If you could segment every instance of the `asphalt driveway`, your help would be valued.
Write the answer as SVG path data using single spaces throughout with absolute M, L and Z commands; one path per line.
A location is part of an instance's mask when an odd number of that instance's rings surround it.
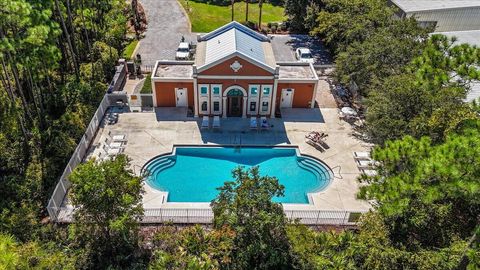
M 175 60 L 175 52 L 183 35 L 187 41 L 196 41 L 196 35 L 191 33 L 188 19 L 179 3 L 175 0 L 140 0 L 146 13 L 148 26 L 144 37 L 140 42 L 137 52 L 142 56 L 142 65 L 154 65 L 157 60 Z
M 305 47 L 310 49 L 315 60 L 315 64 L 321 65 L 328 64 L 332 64 L 331 56 L 328 51 L 320 40 L 314 38 L 307 35 L 270 35 L 273 51 L 277 62 L 286 62 L 297 61 L 295 57 L 295 50 L 300 47 Z
M 188 42 L 196 43 L 196 33 L 191 33 L 188 19 L 183 9 L 176 0 L 140 0 L 146 13 L 148 26 L 144 37 L 140 42 L 137 52 L 142 56 L 142 65 L 154 65 L 157 60 L 175 60 L 175 52 L 182 37 Z M 305 47 L 310 48 L 315 59 L 315 64 L 332 64 L 331 57 L 321 41 L 315 39 L 307 35 L 271 35 L 271 41 L 275 57 L 278 62 L 285 62 L 296 61 L 294 54 L 296 49 L 300 47 Z

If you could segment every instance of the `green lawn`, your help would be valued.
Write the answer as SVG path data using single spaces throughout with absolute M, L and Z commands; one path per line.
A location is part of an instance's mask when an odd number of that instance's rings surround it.
M 122 57 L 126 59 L 133 59 L 133 57 L 132 55 L 138 43 L 138 40 L 134 39 L 136 40 L 132 40 L 132 42 L 127 45 L 122 53 Z
M 178 0 L 185 9 L 189 15 L 190 20 L 192 24 L 192 32 L 209 32 L 231 21 L 231 6 L 219 6 L 189 1 L 187 6 L 187 0 Z M 262 25 L 265 25 L 269 22 L 280 22 L 286 19 L 284 15 L 284 8 L 280 6 L 273 6 L 270 4 L 263 4 L 262 13 Z M 245 9 L 246 5 L 245 2 L 240 2 L 235 4 L 235 20 L 241 22 L 245 21 Z M 258 23 L 259 11 L 258 3 L 249 4 L 249 20 Z
M 151 73 L 148 73 L 146 76 L 145 82 L 140 92 L 142 94 L 148 94 L 152 93 L 152 86 L 151 77 Z

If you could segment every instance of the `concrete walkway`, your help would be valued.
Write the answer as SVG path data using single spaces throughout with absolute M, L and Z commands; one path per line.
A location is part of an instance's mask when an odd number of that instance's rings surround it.
M 177 0 L 140 0 L 146 13 L 148 26 L 144 37 L 140 42 L 137 52 L 142 56 L 142 65 L 154 65 L 157 60 L 171 60 L 175 59 L 175 52 L 183 35 L 187 41 L 195 41 L 195 36 L 190 31 L 190 23 L 183 9 L 180 5 Z

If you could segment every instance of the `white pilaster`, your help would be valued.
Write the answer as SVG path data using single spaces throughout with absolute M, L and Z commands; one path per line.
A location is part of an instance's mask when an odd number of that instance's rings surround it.
M 271 112 L 270 116 L 271 118 L 275 118 L 276 102 L 277 97 L 277 93 L 278 81 L 277 76 L 275 76 L 273 90 L 273 94 L 271 108 L 270 107 Z
M 222 118 L 227 118 L 227 97 L 223 97 L 222 108 Z
M 197 82 L 197 78 L 194 78 L 194 109 L 194 116 L 196 119 L 199 115 L 198 110 L 199 112 L 198 105 L 198 93 Z
M 242 118 L 246 118 L 247 106 L 247 99 L 248 99 L 245 95 L 243 98 L 243 109 Z
M 315 104 L 316 95 L 318 90 L 318 80 L 317 80 L 314 85 L 313 88 L 314 86 L 313 96 L 311 102 L 311 108 L 314 108 Z

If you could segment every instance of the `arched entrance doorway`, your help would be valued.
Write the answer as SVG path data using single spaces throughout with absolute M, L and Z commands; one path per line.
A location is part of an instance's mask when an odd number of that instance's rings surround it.
M 233 86 L 228 88 L 227 88 L 224 95 L 224 98 L 226 102 L 226 115 L 229 117 L 241 117 L 243 116 L 244 102 L 244 98 L 246 98 L 246 91 L 241 87 L 237 86 Z

